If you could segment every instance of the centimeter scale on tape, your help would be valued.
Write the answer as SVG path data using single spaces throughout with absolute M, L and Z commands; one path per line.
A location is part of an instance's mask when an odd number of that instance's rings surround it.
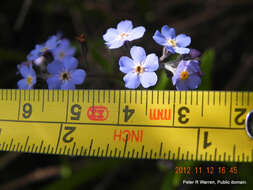
M 143 90 L 17 90 L 1 89 L 0 94 L 0 151 L 9 151 L 52 154 L 78 156 L 105 157 L 126 158 L 151 159 L 186 160 L 212 161 L 253 162 L 253 140 L 247 134 L 245 130 L 245 122 L 247 113 L 253 110 L 253 92 L 209 91 L 165 91 Z

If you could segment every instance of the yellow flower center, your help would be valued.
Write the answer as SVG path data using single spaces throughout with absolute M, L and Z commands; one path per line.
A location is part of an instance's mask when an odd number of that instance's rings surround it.
M 189 77 L 189 73 L 186 71 L 184 71 L 180 73 L 180 78 L 181 80 L 185 80 Z
M 43 49 L 42 47 L 41 52 L 45 52 L 49 49 L 46 47 L 44 48 Z
M 61 53 L 60 51 L 58 55 L 60 59 L 63 59 L 65 56 L 65 54 L 62 50 Z
M 176 45 L 176 44 L 175 40 L 169 39 L 167 40 L 168 44 L 169 44 L 173 47 L 177 46 Z
M 123 39 L 129 36 L 130 35 L 126 33 L 122 33 L 121 35 L 120 33 L 120 37 Z
M 68 72 L 62 72 L 60 78 L 62 79 L 60 80 L 66 81 L 64 80 L 69 80 L 70 78 L 70 76 Z
M 142 73 L 144 70 L 142 66 L 140 65 L 138 65 L 135 70 L 137 73 L 138 74 Z
M 30 76 L 28 76 L 27 79 L 27 83 L 28 85 L 32 85 L 33 78 Z

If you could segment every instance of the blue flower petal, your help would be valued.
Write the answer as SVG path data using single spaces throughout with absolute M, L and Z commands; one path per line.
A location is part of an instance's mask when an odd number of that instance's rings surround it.
M 188 85 L 190 89 L 194 89 L 198 88 L 199 84 L 200 86 L 201 81 L 200 77 L 196 75 L 191 75 L 187 80 L 187 85 Z
M 108 42 L 113 41 L 119 36 L 119 34 L 117 30 L 113 28 L 109 28 L 103 36 L 103 39 Z
M 190 74 L 201 73 L 201 68 L 200 70 L 199 62 L 196 60 L 193 60 L 186 62 L 185 66 L 186 66 L 188 71 L 189 71 Z
M 183 70 L 189 66 L 189 64 L 191 61 L 189 60 L 185 61 L 187 60 L 181 60 L 177 68 L 177 70 L 181 70 L 179 71 Z M 188 69 L 187 68 L 187 70 L 188 70 Z
M 171 28 L 166 25 L 164 25 L 161 30 L 162 35 L 163 35 L 168 39 L 172 39 L 176 37 L 176 33 L 174 28 Z
M 128 88 L 132 89 L 136 89 L 140 84 L 139 75 L 138 77 L 137 73 L 135 73 L 129 72 L 129 73 L 125 75 L 123 79 L 125 83 L 125 87 Z
M 36 73 L 33 69 L 31 65 L 30 64 L 29 73 L 32 77 L 34 80 L 34 77 L 36 82 Z
M 145 88 L 149 88 L 150 86 L 154 86 L 157 82 L 157 76 L 155 72 L 142 72 L 144 73 L 140 74 L 140 81 L 143 87 Z
M 69 57 L 68 59 L 64 59 L 63 62 L 64 66 L 67 71 L 70 71 L 76 69 L 78 65 L 78 60 L 77 59 L 73 57 Z
M 67 56 L 73 56 L 75 53 L 76 49 L 72 47 L 69 47 L 67 51 Z
M 133 71 L 135 69 L 135 65 L 133 61 L 133 60 L 128 57 L 124 56 L 122 56 L 119 61 L 120 71 L 124 73 L 127 73 Z
M 173 76 L 172 79 L 172 84 L 175 86 L 180 77 L 180 76 L 177 71 Z
M 138 63 L 142 63 L 144 60 L 145 62 L 146 56 L 145 50 L 141 47 L 137 46 L 133 46 L 130 51 L 131 57 L 133 58 L 134 62 Z
M 126 40 L 116 40 L 112 42 L 107 42 L 105 43 L 109 49 L 115 49 L 120 47 L 123 46 L 123 45 L 125 41 Z
M 32 78 L 32 82 L 31 87 L 35 85 L 36 83 L 36 75 L 35 77 L 31 76 Z
M 75 89 L 75 86 L 72 82 L 68 81 L 69 82 L 65 82 L 61 84 L 61 89 L 64 90 L 71 90 Z
M 143 37 L 143 36 L 145 32 L 145 28 L 141 26 L 137 27 L 132 30 L 131 31 L 128 38 L 126 39 L 130 41 L 138 39 L 142 37 Z
M 27 56 L 27 60 L 29 61 L 33 61 L 42 55 L 40 51 L 40 50 L 44 47 L 40 45 L 36 45 L 34 50 L 31 51 Z
M 59 40 L 58 45 L 60 47 L 64 48 L 65 49 L 70 47 L 70 41 L 67 39 L 61 39 L 63 40 Z
M 56 36 L 53 36 L 49 37 L 49 38 L 46 42 L 44 47 L 51 50 L 52 49 L 56 48 L 57 44 L 57 42 L 58 38 Z
M 19 89 L 29 89 L 32 87 L 27 84 L 27 79 L 26 78 L 24 79 L 19 80 L 17 84 Z
M 191 42 L 191 38 L 190 37 L 185 35 L 186 34 L 180 34 L 176 36 L 176 41 L 175 39 L 177 46 L 181 47 L 185 47 L 189 46 Z
M 85 71 L 81 69 L 78 69 L 71 72 L 71 82 L 74 84 L 79 84 L 83 83 L 84 80 L 86 76 L 86 72 Z
M 157 44 L 158 43 L 159 45 L 163 45 L 162 46 L 166 44 L 166 38 L 157 30 L 154 35 L 153 38 Z
M 53 61 L 52 63 L 47 65 L 47 71 L 51 74 L 56 74 L 61 72 L 64 68 L 64 66 L 62 62 L 58 61 Z
M 153 53 L 151 54 L 149 54 L 146 58 L 145 63 L 144 61 L 143 67 L 145 68 L 145 72 L 150 72 L 155 71 L 159 68 L 159 64 L 158 57 Z
M 176 89 L 179 90 L 188 90 L 189 89 L 187 85 L 187 82 L 186 81 L 178 80 L 176 84 Z
M 120 33 L 128 32 L 133 28 L 132 21 L 126 20 L 125 21 L 121 21 L 119 24 L 118 22 L 117 29 L 119 32 Z
M 165 46 L 166 50 L 171 53 L 174 54 L 175 54 L 175 48 L 174 48 L 170 46 Z
M 50 77 L 47 79 L 48 88 L 51 89 L 60 89 L 61 83 L 60 77 L 58 75 L 54 75 Z
M 30 70 L 28 66 L 24 65 L 23 64 L 20 68 L 20 72 L 23 77 L 27 77 L 30 73 Z
M 179 47 L 175 47 L 174 49 L 176 53 L 181 54 L 188 54 L 190 51 L 190 49 L 188 48 Z
M 65 39 L 59 41 L 59 45 L 54 49 L 53 48 L 52 52 L 54 56 L 54 59 L 58 60 L 62 60 L 61 61 L 67 57 L 69 57 L 73 56 L 75 52 L 75 48 L 72 48 L 70 45 L 70 44 L 69 40 Z

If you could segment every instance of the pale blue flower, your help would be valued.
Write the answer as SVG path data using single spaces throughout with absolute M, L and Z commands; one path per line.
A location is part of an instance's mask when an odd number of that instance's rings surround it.
M 165 47 L 167 51 L 171 52 L 172 54 L 176 53 L 181 54 L 187 54 L 190 52 L 190 48 L 185 48 L 190 45 L 191 41 L 191 38 L 190 37 L 185 35 L 186 34 L 180 34 L 176 36 L 176 33 L 174 28 L 171 28 L 166 25 L 162 27 L 161 32 L 161 33 L 157 30 L 154 35 L 153 38 L 158 44 L 163 46 Z
M 59 40 L 58 45 L 55 49 L 52 50 L 53 56 L 54 54 L 54 58 L 55 60 L 59 60 L 61 61 L 66 58 L 72 57 L 74 55 L 75 51 L 75 49 L 74 48 L 70 46 L 70 44 L 69 40 L 65 39 L 61 39 L 63 40 Z
M 62 62 L 58 60 L 53 61 L 52 63 L 47 65 L 47 71 L 49 72 L 50 76 L 47 80 L 48 88 L 51 89 L 75 89 L 75 85 L 82 84 L 86 76 L 86 72 L 84 70 L 80 69 L 76 69 L 78 64 L 78 60 L 73 57 L 69 57 L 71 58 L 65 59 Z
M 29 61 L 34 61 L 48 51 L 53 51 L 51 50 L 55 49 L 58 44 L 58 41 L 59 37 L 55 35 L 50 37 L 49 38 L 44 44 L 42 44 L 36 45 L 34 50 L 33 50 L 28 54 L 27 59 Z
M 24 77 L 23 79 L 19 80 L 17 84 L 19 89 L 32 89 L 34 85 L 35 83 L 36 85 L 36 74 L 34 70 L 33 69 L 31 64 L 29 65 L 22 64 L 19 68 L 19 71 L 22 76 L 23 77 Z
M 123 46 L 126 41 L 132 41 L 140 38 L 144 35 L 145 31 L 145 27 L 141 26 L 134 28 L 133 27 L 132 21 L 126 20 L 124 21 L 122 21 L 117 25 L 117 29 L 113 28 L 109 28 L 103 36 L 103 38 L 106 42 L 105 43 L 109 49 L 114 49 Z
M 203 75 L 200 68 L 199 62 L 196 60 L 186 60 L 188 61 L 182 60 L 177 67 L 176 71 L 174 74 L 172 78 L 173 85 L 175 85 L 177 90 L 184 90 L 195 89 L 200 85 L 201 81 L 201 76 Z
M 159 67 L 158 58 L 154 53 L 150 54 L 146 56 L 145 50 L 141 47 L 133 46 L 130 51 L 130 52 L 132 59 L 128 57 L 124 56 L 121 57 L 119 61 L 120 71 L 126 74 L 123 79 L 125 83 L 125 87 L 128 88 L 133 89 L 137 88 L 140 84 L 145 88 L 149 88 L 150 86 L 154 86 L 157 82 L 157 76 L 155 72 Z

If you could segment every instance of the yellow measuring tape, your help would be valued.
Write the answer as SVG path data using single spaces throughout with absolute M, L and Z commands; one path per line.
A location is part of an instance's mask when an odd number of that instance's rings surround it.
M 109 157 L 151 159 L 196 160 L 211 161 L 222 161 L 253 162 L 253 140 L 248 136 L 244 126 L 247 113 L 253 110 L 253 92 L 207 91 L 189 91 L 111 90 L 76 90 L 72 91 L 52 90 L 11 90 L 1 89 L 0 94 L 0 150 L 5 151 L 30 152 L 36 153 L 57 154 L 76 156 Z

